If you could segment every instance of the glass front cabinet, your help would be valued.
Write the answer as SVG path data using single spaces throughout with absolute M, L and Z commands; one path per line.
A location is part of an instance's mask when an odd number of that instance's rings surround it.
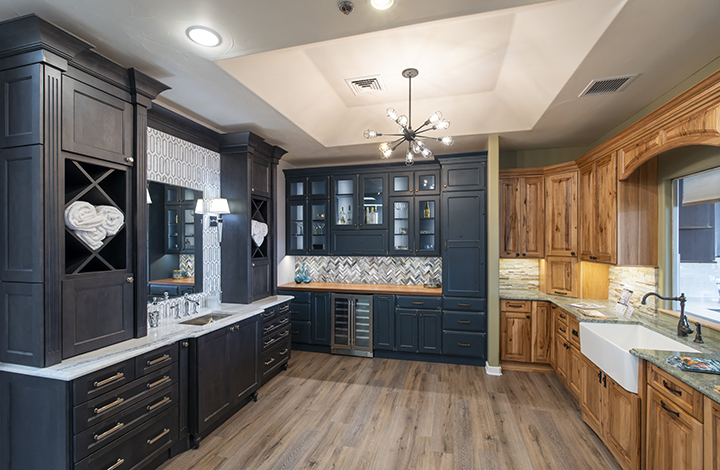
M 333 208 L 332 228 L 342 230 L 370 230 L 387 228 L 387 174 L 373 174 L 371 175 L 340 175 L 332 177 L 333 197 L 332 196 Z
M 439 170 L 435 169 L 394 172 L 390 173 L 389 192 L 391 197 L 401 196 L 422 195 L 440 195 L 440 183 Z
M 323 255 L 328 253 L 328 237 L 329 233 L 327 221 L 328 217 L 328 177 L 325 176 L 287 179 L 287 243 L 286 248 L 287 254 Z
M 436 195 L 428 197 L 398 197 L 390 198 L 390 211 L 391 215 L 390 228 L 390 245 L 389 250 L 391 255 L 410 256 L 439 256 L 440 251 L 439 242 L 439 199 Z

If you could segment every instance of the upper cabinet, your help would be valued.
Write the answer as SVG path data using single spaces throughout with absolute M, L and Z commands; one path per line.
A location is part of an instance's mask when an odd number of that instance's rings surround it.
M 414 256 L 439 256 L 439 197 L 435 196 L 419 197 L 398 197 L 390 198 L 390 245 L 389 250 L 391 255 Z
M 546 256 L 577 256 L 578 248 L 578 171 L 568 171 L 546 176 L 545 181 L 545 230 Z
M 420 195 L 440 195 L 439 169 L 423 169 L 422 170 L 395 172 L 391 172 L 389 178 L 389 193 L 391 197 L 397 196 Z
M 615 154 L 611 153 L 585 166 L 580 168 L 580 211 L 581 215 L 580 232 L 580 256 L 582 260 L 602 262 L 613 264 L 617 263 L 616 230 L 617 216 L 616 212 L 617 192 L 617 180 Z
M 380 174 L 348 175 L 332 176 L 332 197 L 333 209 L 332 228 L 342 230 L 370 230 L 387 228 L 387 173 Z
M 500 198 L 501 212 L 500 216 L 501 244 L 500 256 L 504 258 L 542 258 L 544 254 L 544 181 L 543 176 L 528 176 L 526 177 L 504 178 L 500 180 Z
M 287 177 L 286 182 L 287 207 L 286 212 L 287 219 L 286 252 L 291 255 L 300 255 L 307 254 L 320 255 L 328 253 L 329 224 L 328 220 L 329 188 L 329 176 L 314 176 L 312 177 Z

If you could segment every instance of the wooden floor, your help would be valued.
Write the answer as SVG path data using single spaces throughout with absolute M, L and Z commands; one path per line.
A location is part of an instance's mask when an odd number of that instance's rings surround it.
M 258 402 L 249 404 L 202 442 L 199 449 L 185 452 L 162 466 L 162 470 L 314 469 L 387 470 L 502 469 L 620 469 L 612 455 L 589 427 L 582 422 L 579 407 L 553 374 L 506 372 L 500 377 L 490 377 L 479 367 L 350 357 L 294 351 L 289 368 L 260 389 Z

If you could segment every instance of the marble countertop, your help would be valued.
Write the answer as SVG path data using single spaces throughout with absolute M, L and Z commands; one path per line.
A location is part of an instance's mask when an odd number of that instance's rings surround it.
M 0 363 L 0 372 L 8 372 L 66 381 L 70 381 L 87 374 L 134 357 L 172 343 L 185 339 L 198 337 L 223 328 L 231 324 L 262 313 L 265 309 L 292 299 L 292 296 L 272 296 L 255 302 L 251 304 L 234 304 L 222 303 L 218 308 L 201 308 L 197 314 L 176 320 L 172 319 L 163 319 L 157 328 L 148 328 L 147 336 L 126 341 L 94 351 L 67 359 L 56 365 L 44 368 L 37 368 L 4 363 Z M 180 323 L 189 319 L 211 313 L 228 313 L 230 316 L 206 325 L 185 325 Z
M 575 299 L 546 294 L 534 289 L 500 289 L 500 298 L 504 300 L 530 300 L 551 302 L 574 316 L 581 322 L 591 322 L 640 324 L 654 331 L 700 351 L 700 354 L 682 353 L 694 357 L 715 359 L 720 360 L 720 338 L 717 333 L 709 329 L 703 329 L 704 344 L 693 343 L 694 335 L 683 338 L 676 336 L 678 318 L 670 315 L 659 313 L 655 316 L 647 315 L 636 312 L 629 320 L 614 313 L 612 309 L 616 305 L 616 300 Z M 670 351 L 635 349 L 630 349 L 631 354 L 647 361 L 661 368 L 720 404 L 720 375 L 683 371 L 666 363 L 667 358 L 681 353 Z M 582 309 L 569 305 L 577 302 L 590 302 L 610 307 L 606 310 L 600 310 L 608 316 L 601 318 L 587 316 L 582 313 Z

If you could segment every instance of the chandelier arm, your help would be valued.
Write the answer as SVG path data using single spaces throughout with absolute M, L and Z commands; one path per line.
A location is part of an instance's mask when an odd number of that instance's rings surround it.
M 392 136 L 403 137 L 406 135 L 402 134 L 379 134 L 377 135 L 388 136 Z
M 406 140 L 404 137 L 400 139 L 391 143 L 392 147 L 391 146 L 393 152 L 395 150 L 402 144 L 402 142 Z
M 416 135 L 422 133 L 428 132 L 436 129 L 430 128 L 426 128 L 428 129 L 414 131 Z
M 435 137 L 420 135 L 416 135 L 415 137 L 419 139 L 435 140 L 438 141 L 441 139 Z
M 425 132 L 429 130 L 432 130 L 432 128 L 424 129 L 429 123 L 430 125 L 430 121 L 429 120 L 424 123 L 415 131 L 416 133 L 421 132 Z

